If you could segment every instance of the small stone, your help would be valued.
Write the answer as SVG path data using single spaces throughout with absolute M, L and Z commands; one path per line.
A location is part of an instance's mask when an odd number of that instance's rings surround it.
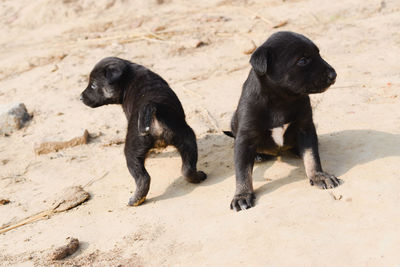
M 24 126 L 32 117 L 27 111 L 26 106 L 22 103 L 15 103 L 11 104 L 0 105 L 0 134 L 6 135 L 10 134 L 16 130 L 18 130 Z
M 50 71 L 53 72 L 57 72 L 55 71 L 59 70 L 59 68 L 57 64 L 55 65 L 54 65 L 52 70 Z
M 249 55 L 253 53 L 256 49 L 257 48 L 256 45 L 252 39 L 243 50 L 243 53 L 247 55 Z
M 202 41 L 198 41 L 195 46 L 197 48 L 205 46 L 209 45 L 207 44 L 209 43 Z
M 0 205 L 6 205 L 10 203 L 10 200 L 8 199 L 1 199 L 0 201 Z
M 251 54 L 255 51 L 257 47 L 254 41 L 250 39 L 246 39 L 238 37 L 234 39 L 235 44 L 239 51 L 246 55 L 250 55 Z
M 210 44 L 206 41 L 201 40 L 197 39 L 189 39 L 191 40 L 187 40 L 184 44 L 183 47 L 186 48 L 198 48 L 209 45 Z
M 203 22 L 226 22 L 231 20 L 231 18 L 220 15 L 221 16 L 210 16 L 206 15 L 201 18 L 202 23 Z
M 163 31 L 167 28 L 164 26 L 157 26 L 153 28 L 153 32 L 158 32 Z
M 54 213 L 56 213 L 63 212 L 76 207 L 80 205 L 90 199 L 90 194 L 84 190 L 81 186 L 72 186 L 65 189 L 58 195 L 56 197 L 53 201 L 53 205 L 52 203 Z
M 171 0 L 156 0 L 156 4 L 161 5 L 162 4 L 166 4 L 171 2 Z
M 52 253 L 51 258 L 53 260 L 61 260 L 75 253 L 78 249 L 80 244 L 79 245 L 79 240 L 75 238 L 67 238 L 70 239 L 69 243 L 66 245 L 58 248 Z

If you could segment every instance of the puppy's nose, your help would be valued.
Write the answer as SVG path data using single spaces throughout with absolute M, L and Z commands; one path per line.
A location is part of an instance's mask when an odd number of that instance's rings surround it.
M 328 81 L 331 83 L 335 82 L 337 76 L 337 72 L 336 74 L 335 70 L 331 69 L 333 70 L 329 70 L 328 73 Z
M 83 101 L 83 94 L 80 94 L 80 101 Z

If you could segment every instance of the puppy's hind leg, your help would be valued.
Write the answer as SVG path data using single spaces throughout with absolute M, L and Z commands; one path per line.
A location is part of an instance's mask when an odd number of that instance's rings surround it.
M 150 177 L 144 166 L 145 160 L 147 153 L 152 147 L 153 144 L 152 137 L 148 135 L 149 136 L 127 136 L 125 148 L 125 155 L 128 168 L 130 173 L 135 180 L 136 184 L 136 189 L 134 194 L 129 200 L 128 205 L 133 206 L 137 206 L 141 204 L 145 201 L 150 185 Z
M 177 149 L 181 156 L 182 160 L 182 173 L 186 180 L 192 183 L 199 183 L 207 178 L 207 175 L 203 172 L 197 170 L 196 166 L 198 158 L 198 153 L 196 139 L 195 135 L 192 129 L 187 125 L 185 127 L 176 133 L 173 139 L 173 144 Z

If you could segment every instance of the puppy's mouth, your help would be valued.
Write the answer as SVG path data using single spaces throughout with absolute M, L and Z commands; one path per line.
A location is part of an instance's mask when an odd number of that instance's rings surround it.
M 86 104 L 85 102 L 86 105 L 92 108 L 96 108 L 102 105 L 96 104 Z
M 318 84 L 320 85 L 314 84 L 314 88 L 307 88 L 306 91 L 307 94 L 313 94 L 322 93 L 324 92 L 331 86 L 335 83 L 336 79 L 332 79 L 334 80 L 330 80 L 324 85 Z
M 309 89 L 305 92 L 308 94 L 316 94 L 325 92 L 330 86 L 327 86 L 327 87 L 320 89 Z
M 85 105 L 90 107 L 93 108 L 99 107 L 100 105 L 88 99 L 81 95 L 80 99 Z

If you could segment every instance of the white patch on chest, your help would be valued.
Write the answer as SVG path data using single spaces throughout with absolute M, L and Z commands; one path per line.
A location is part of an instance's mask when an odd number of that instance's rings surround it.
M 271 136 L 276 144 L 279 146 L 283 146 L 284 142 L 284 134 L 288 127 L 290 123 L 289 123 L 282 125 L 282 126 L 271 129 Z

